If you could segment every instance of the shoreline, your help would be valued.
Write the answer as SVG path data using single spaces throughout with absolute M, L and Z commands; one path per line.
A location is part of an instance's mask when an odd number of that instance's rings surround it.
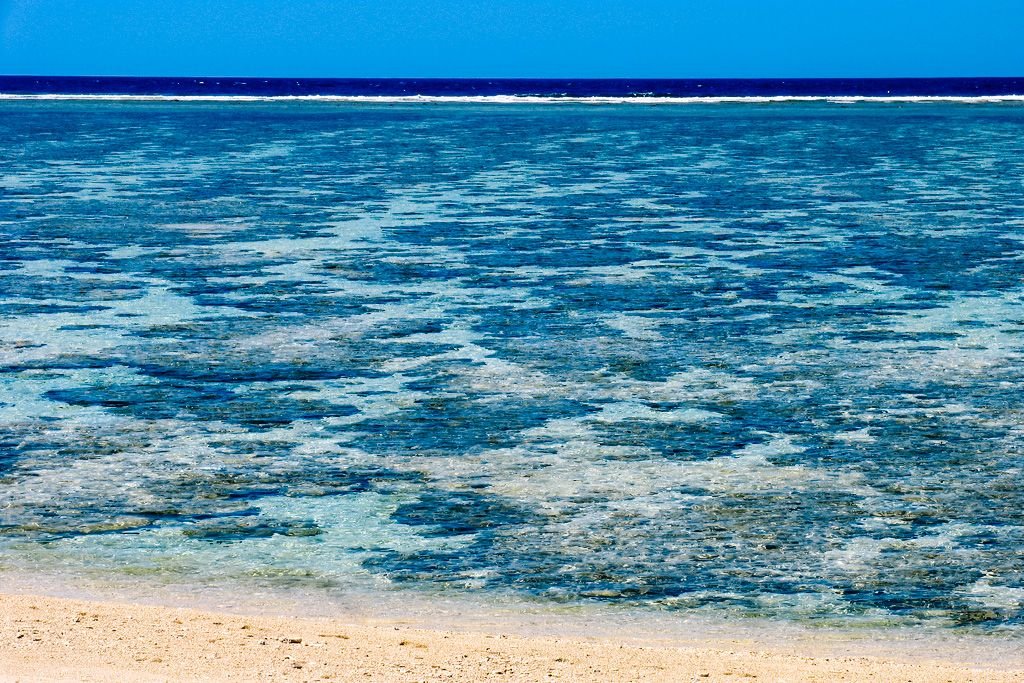
M 464 681 L 493 680 L 511 681 L 760 680 L 817 681 L 906 680 L 911 681 L 1024 681 L 1024 663 L 1018 655 L 980 664 L 955 656 L 914 655 L 912 642 L 904 654 L 865 654 L 860 646 L 855 654 L 843 653 L 843 644 L 830 632 L 785 645 L 745 637 L 668 639 L 638 640 L 629 633 L 595 636 L 524 635 L 504 629 L 468 630 L 434 627 L 386 618 L 360 624 L 344 618 L 301 618 L 14 594 L 0 594 L 0 681 L 45 681 L 253 680 L 270 677 L 276 680 L 391 681 L 441 680 Z M 879 642 L 880 653 L 890 644 Z

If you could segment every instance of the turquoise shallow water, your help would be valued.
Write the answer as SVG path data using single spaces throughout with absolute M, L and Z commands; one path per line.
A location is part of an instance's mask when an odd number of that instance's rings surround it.
M 1024 108 L 1013 105 L 855 104 L 628 106 L 327 105 L 310 103 L 141 103 L 52 101 L 0 103 L 0 567 L 11 575 L 63 573 L 124 584 L 199 585 L 231 590 L 297 590 L 327 599 L 352 592 L 514 598 L 565 606 L 599 603 L 640 609 L 834 623 L 908 623 L 1012 629 L 1024 624 L 1024 393 Z

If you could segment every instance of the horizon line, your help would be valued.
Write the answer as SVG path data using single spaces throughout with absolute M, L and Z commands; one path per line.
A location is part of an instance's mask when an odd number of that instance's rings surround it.
M 95 79 L 106 78 L 133 79 L 245 79 L 280 80 L 353 80 L 376 81 L 384 80 L 395 81 L 407 80 L 426 81 L 511 81 L 520 80 L 543 81 L 628 81 L 632 80 L 655 81 L 827 81 L 849 80 L 866 81 L 905 80 L 1003 80 L 1024 79 L 1024 74 L 1009 76 L 1002 75 L 932 76 L 343 76 L 285 76 L 188 74 L 166 75 L 90 74 L 50 74 L 0 73 L 0 78 L 72 78 Z

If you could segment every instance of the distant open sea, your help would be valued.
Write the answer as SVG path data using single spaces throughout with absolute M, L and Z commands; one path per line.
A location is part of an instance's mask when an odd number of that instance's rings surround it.
M 44 589 L 104 584 L 141 595 L 168 590 L 292 596 L 317 606 L 359 595 L 374 600 L 469 600 L 557 609 L 626 609 L 663 618 L 768 619 L 771 623 L 932 627 L 1020 634 L 1024 625 L 1024 116 L 1022 79 L 670 81 L 151 79 L 2 77 L 0 104 L 0 582 Z
M 480 99 L 496 101 L 514 99 L 562 101 L 584 100 L 661 101 L 687 100 L 875 98 L 902 99 L 939 98 L 961 100 L 1024 97 L 1024 78 L 900 78 L 840 79 L 402 79 L 242 78 L 193 77 L 185 78 L 0 76 L 0 94 L 18 96 L 124 96 L 177 98 L 214 98 L 237 97 L 259 98 L 394 99 Z

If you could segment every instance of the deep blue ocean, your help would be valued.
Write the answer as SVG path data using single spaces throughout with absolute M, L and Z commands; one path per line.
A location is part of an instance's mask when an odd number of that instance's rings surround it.
M 666 614 L 706 614 L 836 624 L 911 624 L 1013 630 L 1024 624 L 1024 108 L 1013 102 L 728 103 L 672 106 L 449 103 L 14 100 L 0 101 L 0 577 L 57 576 L 129 586 L 214 586 L 244 594 L 275 589 L 328 598 L 348 593 L 517 599 L 544 605 L 619 605 Z M 194 92 L 197 81 L 4 80 L 1 92 Z M 515 92 L 622 92 L 692 93 L 696 82 L 576 83 L 515 86 Z M 913 94 L 1019 93 L 1015 80 L 912 82 Z M 910 82 L 786 82 L 798 91 L 874 92 Z M 303 92 L 371 87 L 351 81 L 299 82 Z M 489 84 L 430 82 L 431 92 L 491 91 Z M 423 94 L 424 82 L 377 82 L 380 88 Z M 703 81 L 732 94 L 769 86 Z M 288 84 L 261 80 L 254 93 L 290 93 Z
M 217 96 L 229 95 L 263 97 L 299 96 L 458 97 L 525 96 L 559 98 L 586 98 L 599 97 L 634 98 L 731 97 L 957 97 L 1024 96 L 1024 78 L 935 78 L 805 79 L 483 79 L 259 78 L 189 77 L 185 78 L 10 76 L 0 76 L 0 94 Z

